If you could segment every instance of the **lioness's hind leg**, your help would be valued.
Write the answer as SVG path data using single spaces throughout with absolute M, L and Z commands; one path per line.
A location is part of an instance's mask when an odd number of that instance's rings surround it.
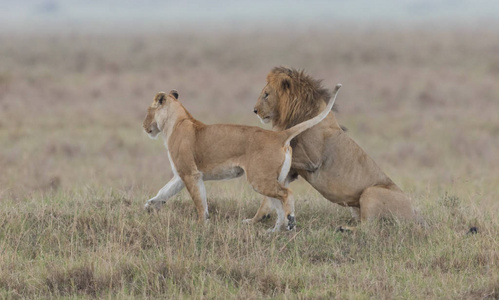
M 159 209 L 161 205 L 165 203 L 168 199 L 175 195 L 182 190 L 184 186 L 183 182 L 179 176 L 174 176 L 158 193 L 156 196 L 148 200 L 145 205 L 145 209 L 149 211 L 153 208 Z
M 262 194 L 269 197 L 277 213 L 277 220 L 274 229 L 271 231 L 280 231 L 282 227 L 289 230 L 294 228 L 295 224 L 294 209 L 294 201 L 289 201 L 288 196 L 292 194 L 288 189 L 275 182 L 275 185 L 271 188 L 261 191 Z
M 294 199 L 292 191 L 289 188 L 288 190 L 288 194 L 286 204 L 288 208 L 288 209 L 284 211 L 289 211 L 289 212 L 286 216 L 288 221 L 287 228 L 286 226 L 287 230 L 291 230 L 295 228 L 296 222 L 295 216 Z
M 274 206 L 271 202 L 268 197 L 264 197 L 264 198 L 258 210 L 253 218 L 243 220 L 243 223 L 250 224 L 254 224 L 265 219 L 270 218 L 270 214 L 274 211 Z M 290 173 L 286 178 L 283 184 L 286 189 L 292 181 L 296 180 L 298 175 L 295 173 Z M 294 219 L 294 198 L 291 192 L 288 196 L 289 205 L 292 206 L 293 216 Z
M 274 211 L 274 207 L 268 197 L 264 197 L 264 198 L 257 212 L 253 218 L 243 220 L 243 223 L 250 224 L 254 224 L 264 219 L 269 218 L 270 218 L 270 214 Z
M 276 211 L 277 215 L 277 220 L 275 224 L 274 228 L 269 230 L 271 232 L 276 232 L 281 231 L 282 227 L 287 226 L 287 220 L 286 220 L 282 202 L 281 200 L 274 198 L 270 198 L 270 200 Z

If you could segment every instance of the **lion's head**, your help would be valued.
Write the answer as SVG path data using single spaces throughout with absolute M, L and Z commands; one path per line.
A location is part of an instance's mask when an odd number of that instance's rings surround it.
M 321 81 L 313 79 L 302 71 L 283 67 L 276 67 L 267 75 L 267 84 L 263 89 L 254 108 L 254 111 L 264 124 L 273 121 L 273 126 L 283 129 L 288 128 L 307 120 L 317 115 L 321 111 L 321 106 L 327 104 L 331 96 L 330 92 L 322 86 Z
M 176 90 L 172 90 L 168 95 L 166 93 L 162 92 L 157 93 L 151 105 L 148 107 L 146 116 L 143 123 L 143 127 L 145 131 L 149 136 L 151 138 L 155 139 L 161 131 L 164 124 L 168 115 L 167 107 L 169 102 L 174 101 L 178 98 L 178 93 Z

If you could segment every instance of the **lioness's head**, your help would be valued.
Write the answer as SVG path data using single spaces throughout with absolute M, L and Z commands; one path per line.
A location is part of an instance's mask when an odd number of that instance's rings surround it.
M 157 93 L 152 103 L 147 110 L 147 114 L 143 123 L 143 127 L 145 131 L 149 136 L 151 138 L 155 139 L 161 131 L 164 124 L 168 115 L 167 108 L 168 104 L 172 101 L 178 100 L 178 93 L 176 90 L 172 90 L 168 95 L 166 93 L 162 92 Z
M 276 67 L 271 70 L 267 77 L 267 83 L 260 94 L 254 108 L 254 112 L 264 124 L 273 121 L 273 125 L 283 128 L 288 128 L 311 118 L 318 114 L 323 106 L 325 106 L 331 97 L 329 91 L 322 86 L 320 80 L 316 80 L 299 70 L 282 67 Z

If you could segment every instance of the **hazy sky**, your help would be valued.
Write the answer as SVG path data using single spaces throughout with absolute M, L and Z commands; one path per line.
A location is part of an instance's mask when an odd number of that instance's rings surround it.
M 118 24 L 125 24 L 131 27 L 146 27 L 152 24 L 181 25 L 198 27 L 211 26 L 263 25 L 304 24 L 344 22 L 353 22 L 359 24 L 398 23 L 408 23 L 423 24 L 427 22 L 437 22 L 449 24 L 486 23 L 499 20 L 499 1 L 495 0 L 378 0 L 374 1 L 370 0 L 293 1 L 275 0 L 233 1 L 196 1 L 120 0 L 95 1 L 87 0 L 0 0 L 0 24 L 3 30 L 34 27 L 80 26 L 95 26 L 104 28 Z

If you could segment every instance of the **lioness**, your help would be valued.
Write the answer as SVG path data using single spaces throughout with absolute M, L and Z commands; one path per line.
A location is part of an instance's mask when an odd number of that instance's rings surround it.
M 289 144 L 293 138 L 302 132 L 318 123 L 327 116 L 333 105 L 335 98 L 326 106 L 321 113 L 312 118 L 283 131 L 277 132 L 249 126 L 224 124 L 206 125 L 193 118 L 178 100 L 178 91 L 172 90 L 168 95 L 162 92 L 157 94 L 147 111 L 147 114 L 142 127 L 151 138 L 156 138 L 161 132 L 163 137 L 174 176 L 154 197 L 146 202 L 146 210 L 152 206 L 156 208 L 181 190 L 185 185 L 196 206 L 200 223 L 209 218 L 204 180 L 218 180 L 236 178 L 245 173 L 248 181 L 256 191 L 270 198 L 278 216 L 276 223 L 272 231 L 279 231 L 283 226 L 290 230 L 295 226 L 294 211 L 294 203 L 288 200 L 291 191 L 282 185 L 288 174 L 291 164 L 292 149 Z M 341 85 L 337 85 L 335 91 L 335 97 L 339 89 Z
M 332 112 L 319 124 L 297 136 L 291 143 L 293 150 L 291 169 L 288 177 L 285 181 L 286 185 L 300 175 L 327 199 L 332 202 L 353 208 L 352 213 L 356 219 L 363 221 L 374 218 L 386 216 L 394 216 L 412 220 L 415 216 L 409 199 L 402 191 L 350 137 L 340 128 Z M 330 98 L 329 92 L 321 86 L 321 81 L 313 79 L 302 71 L 281 67 L 276 67 L 267 75 L 267 82 L 260 95 L 255 106 L 254 111 L 263 123 L 272 122 L 273 130 L 278 131 L 285 130 L 315 115 L 325 107 L 327 102 Z M 254 218 L 244 221 L 250 223 L 258 222 L 273 210 L 265 198 Z

